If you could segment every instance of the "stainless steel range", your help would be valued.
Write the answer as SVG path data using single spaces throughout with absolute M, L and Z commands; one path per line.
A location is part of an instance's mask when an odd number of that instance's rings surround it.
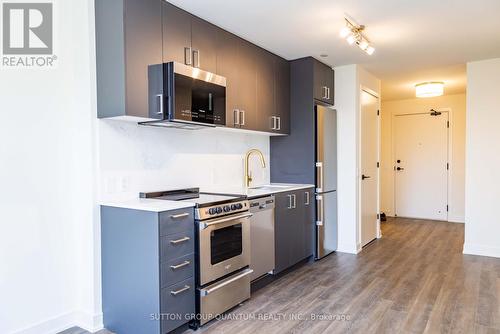
M 196 204 L 195 211 L 195 222 L 197 226 L 197 280 L 199 323 L 202 325 L 242 302 L 250 297 L 250 275 L 253 271 L 249 269 L 250 261 L 250 220 L 249 203 L 245 197 L 200 193 L 198 188 L 151 193 L 142 193 L 140 197 L 192 202 Z

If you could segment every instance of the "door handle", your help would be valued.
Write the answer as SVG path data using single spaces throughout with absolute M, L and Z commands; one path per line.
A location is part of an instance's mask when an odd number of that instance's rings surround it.
M 241 120 L 240 124 L 241 126 L 245 126 L 245 111 L 243 110 L 240 111 L 241 115 Z
M 316 190 L 318 192 L 322 192 L 323 186 L 323 177 L 324 179 L 323 170 L 323 164 L 322 162 L 318 162 L 316 163 L 316 167 L 318 170 L 318 182 Z
M 405 169 L 401 167 L 397 167 L 396 169 L 397 171 L 401 171 Z
M 164 96 L 163 94 L 159 94 L 155 96 L 159 98 L 159 112 L 158 110 L 157 114 L 162 115 L 164 114 Z
M 192 65 L 193 60 L 192 57 L 192 48 L 190 47 L 185 47 L 185 64 L 188 65 Z
M 362 178 L 362 180 L 368 179 L 372 177 L 368 176 L 365 176 L 363 173 Z

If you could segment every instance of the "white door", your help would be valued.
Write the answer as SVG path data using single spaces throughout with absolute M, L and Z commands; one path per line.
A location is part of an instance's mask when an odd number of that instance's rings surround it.
M 378 170 L 379 134 L 378 98 L 367 92 L 361 91 L 361 187 L 361 245 L 363 246 L 377 238 L 378 222 Z
M 429 113 L 421 114 L 399 115 L 394 116 L 395 188 L 395 215 L 405 217 L 438 220 L 447 220 L 448 176 L 448 112 L 441 112 L 433 115 Z

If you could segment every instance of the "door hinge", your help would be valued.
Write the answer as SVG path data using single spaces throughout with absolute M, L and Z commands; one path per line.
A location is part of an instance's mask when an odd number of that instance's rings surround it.
M 380 116 L 380 110 L 377 110 L 377 116 Z
M 380 164 L 381 163 L 377 162 L 377 168 L 380 168 Z

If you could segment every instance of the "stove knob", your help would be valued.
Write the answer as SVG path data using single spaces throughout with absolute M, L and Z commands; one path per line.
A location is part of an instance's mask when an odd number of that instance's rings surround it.
M 210 215 L 216 214 L 216 209 L 214 208 L 210 208 L 209 210 L 209 214 L 212 214 Z
M 236 210 L 237 209 L 237 205 L 236 204 L 232 204 L 231 206 L 231 210 Z
M 240 202 L 238 205 L 237 203 L 237 208 L 240 209 L 244 208 L 243 207 L 243 206 Z
M 221 207 L 220 207 L 216 208 L 217 215 L 218 214 L 222 213 L 222 211 L 223 211 Z
M 229 205 L 225 205 L 227 206 L 224 206 L 223 210 L 225 211 L 223 212 L 228 212 L 232 209 L 231 208 Z

